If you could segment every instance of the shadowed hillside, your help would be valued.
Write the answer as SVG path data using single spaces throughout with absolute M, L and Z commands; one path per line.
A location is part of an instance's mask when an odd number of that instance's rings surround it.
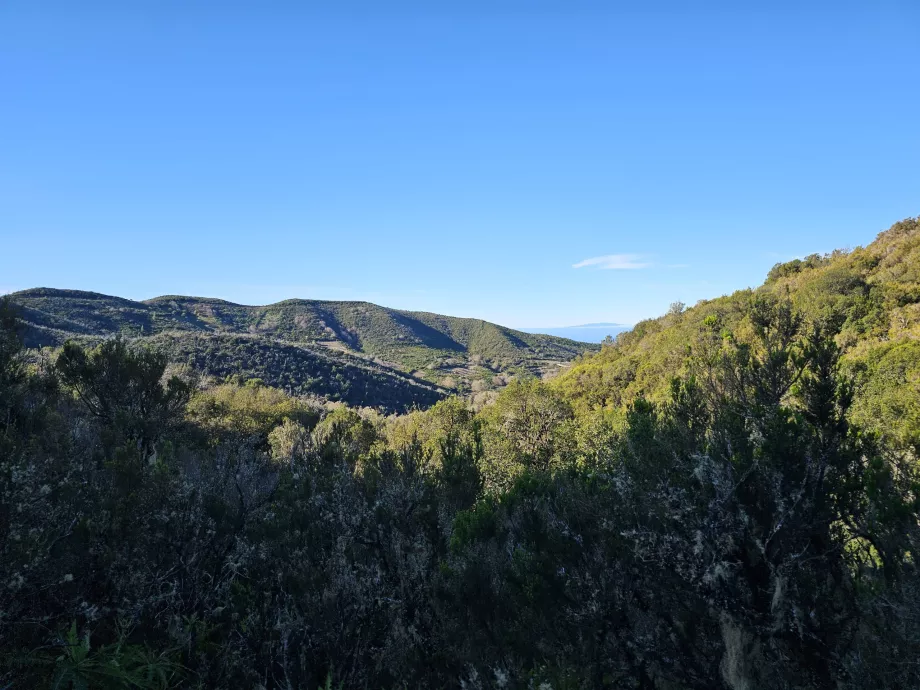
M 501 388 L 514 375 L 552 375 L 582 352 L 597 350 L 598 346 L 550 336 L 524 333 L 479 320 L 389 309 L 369 303 L 304 300 L 289 300 L 266 306 L 246 306 L 215 299 L 166 295 L 142 302 L 84 291 L 37 288 L 14 293 L 11 299 L 20 307 L 26 327 L 25 342 L 30 347 L 59 346 L 69 338 L 99 339 L 117 334 L 150 340 L 168 349 L 176 361 L 187 362 L 205 373 L 220 375 L 242 372 L 292 392 L 309 392 L 356 405 L 382 406 L 393 409 L 430 405 L 442 396 L 439 390 L 469 393 Z

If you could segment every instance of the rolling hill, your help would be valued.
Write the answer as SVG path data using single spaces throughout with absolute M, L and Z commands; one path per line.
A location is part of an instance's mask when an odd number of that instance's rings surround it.
M 660 401 L 668 398 L 670 378 L 682 371 L 688 350 L 706 330 L 714 328 L 725 337 L 744 337 L 744 307 L 757 295 L 789 300 L 807 320 L 829 322 L 836 332 L 836 342 L 843 352 L 843 364 L 857 385 L 853 416 L 862 425 L 901 445 L 920 447 L 920 231 L 920 218 L 907 218 L 878 235 L 874 242 L 850 251 L 839 250 L 775 265 L 760 287 L 701 302 L 690 308 L 638 323 L 632 330 L 619 335 L 614 344 L 581 359 L 554 381 L 581 409 L 618 408 L 641 396 Z
M 86 291 L 39 288 L 15 292 L 9 297 L 20 309 L 26 328 L 24 339 L 29 347 L 56 346 L 71 338 L 93 340 L 118 334 L 148 342 L 168 351 L 172 358 L 213 376 L 236 374 L 254 377 L 297 394 L 310 393 L 356 405 L 381 406 L 391 411 L 432 404 L 448 393 L 482 392 L 503 386 L 511 377 L 523 374 L 542 376 L 556 374 L 577 356 L 599 346 L 545 335 L 525 333 L 480 320 L 390 309 L 366 302 L 289 300 L 266 306 L 247 306 L 216 299 L 181 296 L 163 296 L 141 302 Z

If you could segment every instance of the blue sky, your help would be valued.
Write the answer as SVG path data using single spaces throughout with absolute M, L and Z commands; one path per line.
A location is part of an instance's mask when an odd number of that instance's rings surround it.
M 0 7 L 0 291 L 45 286 L 87 289 L 138 299 L 169 293 L 215 296 L 245 303 L 266 303 L 291 297 L 371 300 L 389 306 L 484 318 L 513 326 L 550 326 L 597 322 L 629 323 L 663 313 L 675 299 L 691 303 L 760 283 L 772 264 L 800 255 L 867 243 L 894 221 L 920 213 L 920 52 L 916 49 L 920 12 L 917 2 L 723 4 L 711 3 L 479 2 L 407 3 L 159 2 L 12 2 Z

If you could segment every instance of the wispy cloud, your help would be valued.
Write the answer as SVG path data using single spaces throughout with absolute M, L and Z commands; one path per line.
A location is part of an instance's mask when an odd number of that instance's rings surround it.
M 644 261 L 643 255 L 633 254 L 613 254 L 602 256 L 594 257 L 583 260 L 573 265 L 575 269 L 589 267 L 606 270 L 624 270 L 639 269 L 646 268 L 652 264 Z

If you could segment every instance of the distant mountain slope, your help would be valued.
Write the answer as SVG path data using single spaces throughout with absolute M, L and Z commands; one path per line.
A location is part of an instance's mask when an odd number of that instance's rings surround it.
M 564 327 L 532 328 L 522 328 L 525 333 L 543 334 L 570 339 L 581 342 L 600 343 L 608 336 L 615 337 L 620 333 L 629 330 L 630 326 L 614 323 L 593 323 L 580 325 Z
M 380 404 L 387 396 L 381 387 L 363 383 L 369 375 L 399 378 L 395 390 L 413 386 L 407 404 L 429 404 L 442 395 L 435 388 L 463 393 L 502 385 L 508 376 L 524 373 L 539 375 L 554 373 L 577 356 L 598 346 L 550 336 L 524 333 L 480 320 L 390 309 L 366 302 L 289 300 L 266 306 L 246 306 L 215 299 L 180 296 L 164 296 L 141 302 L 85 291 L 36 288 L 11 294 L 11 300 L 19 306 L 27 326 L 26 343 L 31 346 L 59 345 L 69 337 L 100 338 L 119 333 L 173 346 L 176 359 L 190 360 L 200 369 L 228 370 L 227 362 L 273 384 L 299 390 L 328 389 L 331 384 L 318 382 L 334 368 L 338 376 L 350 371 L 349 394 L 337 390 L 336 397 L 357 404 Z M 237 354 L 223 358 L 213 354 L 230 348 Z M 268 361 L 290 361 L 289 365 L 268 366 Z M 202 360 L 202 352 L 212 353 Z
M 618 407 L 640 395 L 660 400 L 667 397 L 670 378 L 682 369 L 687 347 L 697 341 L 706 320 L 731 333 L 742 327 L 743 306 L 757 293 L 789 298 L 806 318 L 832 320 L 840 328 L 836 340 L 844 351 L 844 363 L 858 384 L 853 416 L 863 425 L 897 441 L 920 448 L 920 350 L 920 217 L 898 222 L 866 247 L 817 255 L 774 266 L 762 287 L 699 303 L 696 307 L 639 323 L 599 353 L 581 359 L 555 381 L 576 403 L 585 407 Z

